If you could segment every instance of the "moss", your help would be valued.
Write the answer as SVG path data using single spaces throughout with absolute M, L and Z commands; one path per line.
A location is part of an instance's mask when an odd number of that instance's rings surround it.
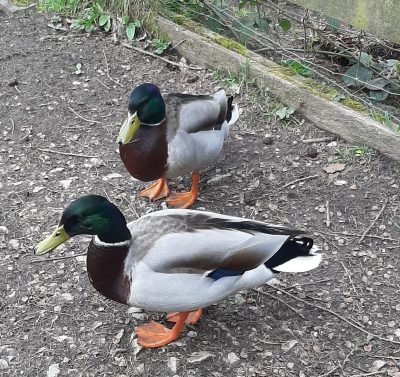
M 350 98 L 347 97 L 340 101 L 345 106 L 357 111 L 364 112 L 368 112 L 368 108 L 364 105 L 361 103 Z
M 13 0 L 12 3 L 18 6 L 27 6 L 31 4 L 32 4 L 33 1 L 31 0 Z
M 352 20 L 351 24 L 354 25 L 359 28 L 364 29 L 368 24 L 368 12 L 367 5 L 365 1 L 366 0 L 357 0 L 355 8 L 355 15 Z
M 244 56 L 248 55 L 247 54 L 247 48 L 241 44 L 240 43 L 228 38 L 220 36 L 216 36 L 214 39 L 214 42 L 228 49 L 236 52 Z

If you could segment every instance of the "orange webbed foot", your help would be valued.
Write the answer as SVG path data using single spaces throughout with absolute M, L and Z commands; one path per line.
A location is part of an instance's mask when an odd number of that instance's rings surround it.
M 175 193 L 170 196 L 167 200 L 168 204 L 174 207 L 181 208 L 183 209 L 188 208 L 193 205 L 196 200 L 198 196 L 199 176 L 200 178 L 199 172 L 192 172 L 192 186 L 190 191 L 181 193 Z
M 154 201 L 167 197 L 169 193 L 169 190 L 167 182 L 165 178 L 161 178 L 153 184 L 145 189 L 141 191 L 139 195 L 142 197 L 147 197 Z
M 202 310 L 201 308 L 194 311 L 189 312 L 188 316 L 185 321 L 186 324 L 194 324 L 198 322 L 202 314 Z M 179 318 L 179 312 L 173 312 L 167 314 L 167 321 L 172 322 L 177 322 Z
M 177 314 L 177 319 L 176 323 L 172 329 L 169 329 L 159 323 L 152 321 L 144 325 L 137 327 L 135 330 L 138 337 L 138 344 L 146 348 L 154 348 L 163 346 L 168 344 L 172 342 L 178 338 L 185 324 L 185 321 L 189 314 L 189 312 L 183 312 Z

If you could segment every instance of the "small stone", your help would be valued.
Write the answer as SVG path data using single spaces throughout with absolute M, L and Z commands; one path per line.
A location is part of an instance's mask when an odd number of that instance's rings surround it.
M 168 366 L 170 370 L 174 373 L 176 373 L 177 369 L 177 358 L 175 357 L 170 357 L 168 361 Z
M 60 364 L 51 364 L 47 372 L 47 377 L 57 377 L 60 372 L 59 365 Z
M 240 357 L 246 359 L 248 358 L 248 354 L 246 350 L 244 349 L 243 349 L 240 354 Z
M 294 365 L 294 363 L 293 362 L 289 362 L 288 364 L 287 362 L 287 366 L 289 369 L 293 369 Z
M 0 226 L 0 234 L 8 234 L 9 232 L 8 228 L 5 226 Z
M 228 364 L 232 365 L 240 361 L 240 359 L 235 353 L 231 352 L 227 355 L 227 360 Z
M 242 295 L 240 294 L 236 294 L 235 297 L 235 304 L 238 305 L 243 305 L 246 301 Z
M 380 225 L 379 226 L 379 230 L 385 230 L 386 228 L 386 226 L 382 224 Z
M 373 370 L 377 371 L 381 369 L 382 367 L 386 365 L 386 362 L 382 360 L 375 360 L 373 364 Z
M 9 362 L 8 364 L 7 360 L 3 359 L 0 359 L 0 370 L 8 369 L 9 367 Z
M 274 140 L 271 135 L 265 135 L 262 140 L 262 142 L 266 145 L 272 145 L 274 141 Z
M 189 331 L 187 334 L 188 337 L 193 338 L 197 337 L 197 332 L 193 331 Z

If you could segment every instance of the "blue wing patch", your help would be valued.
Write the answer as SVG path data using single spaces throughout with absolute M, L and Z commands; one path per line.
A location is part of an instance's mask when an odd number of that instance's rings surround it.
M 233 276 L 238 276 L 243 274 L 244 272 L 228 270 L 226 269 L 217 269 L 208 274 L 207 276 L 215 280 L 217 280 L 221 278 Z

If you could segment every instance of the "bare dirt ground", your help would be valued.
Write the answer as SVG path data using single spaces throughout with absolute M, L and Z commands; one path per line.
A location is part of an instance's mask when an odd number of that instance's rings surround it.
M 52 230 L 65 206 L 73 199 L 88 193 L 106 195 L 132 220 L 146 212 L 161 208 L 163 204 L 151 204 L 136 195 L 143 184 L 130 178 L 120 161 L 115 140 L 126 111 L 127 96 L 134 85 L 144 81 L 156 82 L 163 91 L 211 92 L 221 85 L 212 73 L 200 72 L 197 81 L 193 71 L 186 74 L 156 59 L 149 58 L 114 44 L 109 36 L 97 33 L 91 36 L 57 32 L 47 27 L 49 16 L 34 15 L 9 18 L 0 15 L 0 299 L 0 376 L 7 376 L 294 376 L 400 376 L 399 231 L 399 167 L 393 162 L 363 149 L 359 157 L 342 141 L 310 144 L 302 140 L 329 136 L 306 122 L 273 122 L 270 115 L 277 103 L 251 88 L 243 88 L 237 99 L 243 111 L 239 122 L 232 131 L 220 162 L 202 175 L 200 199 L 194 207 L 306 228 L 326 254 L 322 267 L 305 275 L 278 275 L 273 285 L 241 293 L 207 309 L 199 324 L 188 327 L 180 340 L 162 349 L 138 351 L 132 340 L 133 328 L 151 318 L 163 320 L 164 314 L 133 311 L 98 295 L 87 280 L 84 253 L 89 238 L 73 239 L 48 258 L 38 259 L 32 253 L 34 245 Z M 340 161 L 346 163 L 342 171 L 329 174 L 323 169 Z M 179 189 L 190 184 L 187 176 L 172 186 Z M 74 74 L 78 62 L 82 64 L 81 75 Z

